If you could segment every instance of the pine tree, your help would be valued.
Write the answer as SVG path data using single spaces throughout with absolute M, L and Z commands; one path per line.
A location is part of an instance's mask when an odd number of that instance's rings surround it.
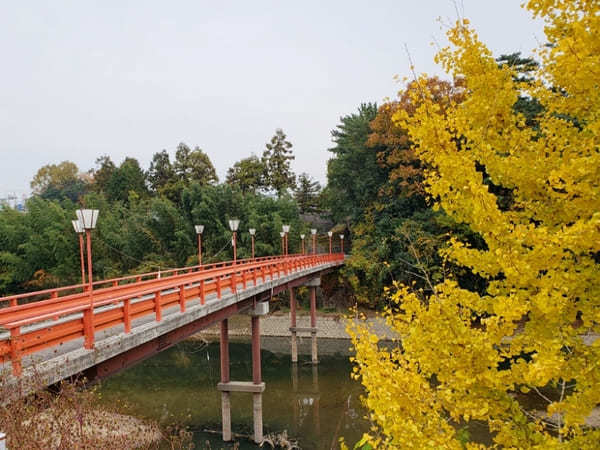
M 298 178 L 298 183 L 295 191 L 294 192 L 294 196 L 298 205 L 300 212 L 304 214 L 307 213 L 314 213 L 318 211 L 319 194 L 321 190 L 320 184 L 306 173 L 301 173 Z
M 165 187 L 167 184 L 175 181 L 175 172 L 169 158 L 168 151 L 164 150 L 154 154 L 147 175 L 148 185 L 153 192 L 159 192 L 161 188 Z
M 279 198 L 289 189 L 293 189 L 295 185 L 295 176 L 290 167 L 291 161 L 295 159 L 291 151 L 292 145 L 287 139 L 285 134 L 282 129 L 276 129 L 276 133 L 267 144 L 262 157 L 263 163 L 266 168 L 266 176 L 267 184 L 276 191 Z

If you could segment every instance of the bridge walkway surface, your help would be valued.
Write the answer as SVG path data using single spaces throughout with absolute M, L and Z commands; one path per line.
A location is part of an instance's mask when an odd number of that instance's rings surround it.
M 95 282 L 92 291 L 83 284 L 32 293 L 0 298 L 0 372 L 14 380 L 24 377 L 36 379 L 36 384 L 49 385 L 81 373 L 89 379 L 103 378 L 167 348 L 206 327 L 255 306 L 257 302 L 269 300 L 272 296 L 343 264 L 344 254 L 318 254 L 269 257 L 220 263 L 208 266 L 198 266 Z

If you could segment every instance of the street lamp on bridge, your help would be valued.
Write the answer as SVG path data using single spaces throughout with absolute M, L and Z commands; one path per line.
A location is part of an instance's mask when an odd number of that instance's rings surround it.
M 251 236 L 251 241 L 252 259 L 256 258 L 255 257 L 255 237 L 256 229 L 252 228 L 249 229 L 249 233 Z
M 76 211 L 77 216 L 80 223 L 84 230 L 86 235 L 88 267 L 88 288 L 90 299 L 90 307 L 84 311 L 83 321 L 84 331 L 84 347 L 87 349 L 93 349 L 94 345 L 93 305 L 93 291 L 92 258 L 91 235 L 91 230 L 95 229 L 99 211 L 94 209 L 81 209 Z
M 290 230 L 290 225 L 283 225 L 282 228 L 283 231 L 285 236 L 284 237 L 284 252 L 286 256 L 288 253 L 288 234 Z
M 87 252 L 88 276 L 89 289 L 92 290 L 93 277 L 92 276 L 92 258 L 91 235 L 91 230 L 95 229 L 98 216 L 100 210 L 86 209 L 81 209 L 76 211 L 77 216 L 80 223 L 86 235 Z
M 302 255 L 306 254 L 305 253 L 305 236 L 306 236 L 305 234 L 301 234 L 300 237 L 301 237 L 302 245 Z
M 198 248 L 198 265 L 202 267 L 202 234 L 204 229 L 204 225 L 194 225 L 197 236 Z
M 332 252 L 332 237 L 333 233 L 334 232 L 330 231 L 326 234 L 328 234 L 329 240 L 329 254 L 333 253 Z
M 344 252 L 344 234 L 340 234 L 339 236 L 340 240 L 340 245 L 342 255 Z
M 280 232 L 281 239 L 281 243 L 282 255 L 286 254 L 285 253 L 285 243 L 284 245 L 285 237 L 285 232 L 283 231 Z
M 240 221 L 241 220 L 235 219 L 231 219 L 233 220 L 229 220 L 229 225 L 230 229 L 233 233 L 232 240 L 234 264 L 236 263 L 237 257 L 237 246 L 236 233 L 238 229 Z
M 81 273 L 83 289 L 85 289 L 86 282 L 85 279 L 85 272 L 84 249 L 84 244 L 83 235 L 85 231 L 82 223 L 78 220 L 72 220 L 72 224 L 75 231 L 78 235 L 79 239 L 80 255 Z
M 316 254 L 316 236 L 317 230 L 313 228 L 312 230 L 311 228 L 312 242 L 312 253 L 315 254 Z

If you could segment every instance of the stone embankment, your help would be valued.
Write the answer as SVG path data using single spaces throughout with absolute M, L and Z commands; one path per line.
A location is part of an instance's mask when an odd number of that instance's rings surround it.
M 319 339 L 323 338 L 338 339 L 348 339 L 350 338 L 346 331 L 346 320 L 342 315 L 336 314 L 318 314 L 317 321 L 318 335 Z M 274 313 L 262 318 L 260 322 L 261 335 L 271 337 L 290 337 L 290 317 L 289 313 Z M 230 318 L 229 329 L 230 336 L 248 336 L 251 334 L 249 317 L 238 315 Z M 393 338 L 396 334 L 385 323 L 381 318 L 373 317 L 366 320 L 369 325 L 379 338 L 383 340 L 388 340 Z M 306 314 L 301 314 L 297 316 L 297 327 L 310 327 L 310 316 Z M 213 336 L 219 334 L 219 325 L 215 325 L 200 332 L 199 336 Z

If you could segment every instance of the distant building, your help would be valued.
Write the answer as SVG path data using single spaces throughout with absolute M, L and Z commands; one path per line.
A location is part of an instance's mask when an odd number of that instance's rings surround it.
M 26 206 L 27 196 L 24 194 L 18 196 L 14 193 L 0 193 L 0 209 L 4 209 L 9 208 L 17 210 L 22 212 L 26 211 Z

